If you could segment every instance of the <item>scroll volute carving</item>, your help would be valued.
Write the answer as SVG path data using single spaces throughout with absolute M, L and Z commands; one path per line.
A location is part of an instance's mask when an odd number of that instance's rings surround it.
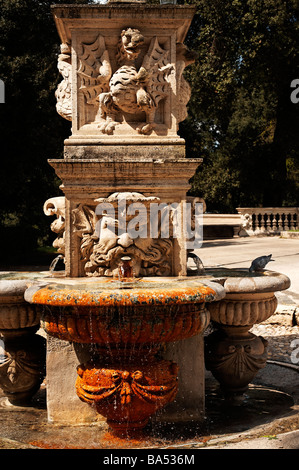
M 174 111 L 176 115 L 177 121 L 179 123 L 183 121 L 187 118 L 188 114 L 187 109 L 187 105 L 190 99 L 191 95 L 191 88 L 189 84 L 184 77 L 183 73 L 186 67 L 194 63 L 196 59 L 197 55 L 194 51 L 190 51 L 185 45 L 181 43 L 177 43 L 176 50 L 176 71 L 177 91 L 175 103 L 175 107 Z
M 44 211 L 45 215 L 50 216 L 56 216 L 56 219 L 51 223 L 50 227 L 53 232 L 57 234 L 57 238 L 53 241 L 53 247 L 56 248 L 58 253 L 65 254 L 65 197 L 55 197 L 47 200 L 44 204 Z

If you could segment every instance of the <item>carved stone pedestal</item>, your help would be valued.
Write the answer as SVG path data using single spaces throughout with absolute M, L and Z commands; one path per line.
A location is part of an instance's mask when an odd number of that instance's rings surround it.
M 99 204 L 105 202 L 115 204 L 110 198 L 120 193 L 143 196 L 142 204 L 155 198 L 152 202 L 158 204 L 183 204 L 190 186 L 189 181 L 202 162 L 201 158 L 187 159 L 185 153 L 185 141 L 178 134 L 179 123 L 187 118 L 187 104 L 191 95 L 191 89 L 183 75 L 184 69 L 195 61 L 195 54 L 183 44 L 195 12 L 194 6 L 178 5 L 152 5 L 135 1 L 120 4 L 113 2 L 103 5 L 53 6 L 53 14 L 61 42 L 61 53 L 58 58 L 58 68 L 63 78 L 56 92 L 58 114 L 72 122 L 71 135 L 64 141 L 64 159 L 48 160 L 62 182 L 61 188 L 66 196 L 62 214 L 60 201 L 56 200 L 55 207 L 46 212 L 57 214 L 57 221 L 51 227 L 59 235 L 55 244 L 64 255 L 66 276 L 73 277 L 96 276 L 113 276 L 113 252 L 123 250 L 141 264 L 140 276 L 184 276 L 187 272 L 186 235 L 182 229 L 174 241 L 171 234 L 167 236 L 167 247 L 165 241 L 150 240 L 148 236 L 140 235 L 139 240 L 130 238 L 128 232 L 122 234 L 122 238 L 108 232 L 107 227 L 114 225 L 114 220 L 108 220 L 99 209 Z M 137 246 L 140 242 L 140 238 L 144 239 L 141 246 Z M 130 205 L 135 200 L 130 197 Z
M 205 343 L 205 356 L 206 368 L 211 371 L 214 376 L 219 382 L 224 395 L 229 399 L 238 403 L 242 398 L 250 383 L 260 369 L 266 366 L 267 356 L 267 342 L 264 338 L 255 336 L 249 331 L 253 325 L 265 321 L 275 312 L 277 305 L 277 299 L 273 292 L 286 289 L 290 286 L 290 281 L 285 275 L 267 270 L 251 274 L 245 269 L 220 269 L 206 271 L 215 277 L 220 276 L 226 292 L 225 298 L 208 306 L 212 320 L 217 330 L 207 337 Z
M 258 337 L 248 332 L 250 326 L 246 327 L 223 327 L 222 325 L 221 329 L 214 332 L 206 338 L 205 353 L 206 368 L 212 372 L 215 378 L 219 381 L 222 391 L 226 398 L 235 402 L 243 399 L 243 395 L 246 391 L 250 383 L 260 369 L 266 366 L 267 356 L 267 341 L 262 337 Z
M 118 363 L 114 359 L 83 364 L 78 367 L 78 377 L 76 383 L 76 390 L 80 399 L 94 407 L 103 416 L 107 418 L 107 423 L 114 431 L 125 432 L 134 431 L 145 427 L 150 417 L 173 400 L 177 392 L 178 382 L 178 367 L 174 362 L 155 359 L 152 354 L 146 358 L 141 350 L 139 358 L 134 350 L 125 350 L 122 360 Z
M 0 386 L 10 402 L 15 405 L 22 405 L 28 403 L 39 389 L 45 375 L 45 339 L 41 336 L 35 334 L 38 328 L 28 328 L 20 330 L 1 330 L 0 334 L 4 347 L 0 348 Z
M 39 315 L 35 306 L 27 303 L 24 299 L 24 292 L 27 287 L 28 281 L 18 280 L 1 280 L 0 285 L 0 386 L 7 397 L 12 404 L 23 404 L 29 402 L 32 397 L 38 390 L 42 382 L 45 375 L 45 358 L 46 350 L 45 339 L 41 336 L 35 334 L 39 328 Z

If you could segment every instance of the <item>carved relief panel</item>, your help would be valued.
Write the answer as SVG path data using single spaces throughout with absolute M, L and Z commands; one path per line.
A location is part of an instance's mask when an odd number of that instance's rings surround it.
M 152 214 L 150 210 L 151 203 L 159 203 L 160 199 L 156 197 L 148 197 L 136 192 L 126 192 L 122 193 L 114 193 L 106 198 L 99 198 L 87 203 L 76 203 L 70 214 L 71 236 L 78 255 L 71 263 L 78 262 L 80 275 L 89 276 L 100 276 L 117 277 L 122 257 L 126 256 L 131 259 L 134 275 L 139 276 L 167 276 L 172 274 L 173 268 L 172 264 L 173 256 L 173 231 L 171 219 L 169 225 L 169 238 L 161 237 L 161 219 L 157 220 L 157 225 L 152 226 Z M 52 246 L 58 248 L 58 252 L 65 254 L 65 226 L 64 222 L 65 210 L 65 197 L 48 199 L 43 207 L 46 215 L 56 215 L 56 219 L 51 225 L 51 229 L 58 235 Z
M 146 197 L 139 193 L 115 193 L 106 198 L 100 198 L 95 201 L 96 206 L 80 204 L 72 212 L 72 219 L 73 231 L 80 240 L 80 261 L 87 276 L 117 276 L 122 257 L 127 256 L 132 260 L 133 269 L 136 276 L 170 275 L 172 271 L 172 239 L 150 237 L 149 231 L 150 215 L 148 208 L 151 202 L 160 200 L 154 197 Z
M 72 133 L 76 134 L 105 137 L 110 135 L 131 136 L 153 135 L 160 136 L 177 135 L 178 124 L 187 117 L 186 106 L 190 97 L 190 88 L 183 76 L 183 69 L 194 61 L 194 56 L 183 44 L 177 43 L 175 34 L 156 34 L 144 32 L 142 28 L 127 27 L 121 30 L 110 30 L 81 32 L 77 31 L 73 33 L 72 44 L 62 44 L 58 62 L 58 68 L 63 78 L 56 92 L 58 114 L 72 121 Z

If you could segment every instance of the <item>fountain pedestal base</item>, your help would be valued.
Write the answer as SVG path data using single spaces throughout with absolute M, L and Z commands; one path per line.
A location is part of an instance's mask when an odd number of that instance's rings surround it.
M 99 413 L 107 418 L 107 424 L 115 431 L 130 431 L 144 428 L 150 418 L 156 411 L 172 401 L 177 393 L 177 375 L 178 369 L 176 364 L 170 361 L 158 360 L 152 358 L 144 360 L 140 357 L 139 361 L 135 359 L 130 364 L 128 356 L 124 361 L 128 364 L 111 362 L 103 367 L 102 362 L 82 364 L 78 368 L 78 377 L 76 383 L 76 390 L 80 399 L 94 407 Z
M 258 337 L 248 332 L 251 326 L 231 327 L 225 327 L 221 324 L 221 329 L 214 332 L 206 338 L 206 344 L 205 359 L 207 369 L 211 371 L 214 376 L 219 382 L 222 390 L 226 398 L 231 401 L 237 402 L 242 401 L 244 392 L 246 392 L 248 385 L 252 380 L 260 369 L 266 366 L 267 356 L 267 341 L 262 337 Z
M 103 414 L 97 412 L 95 407 L 87 406 L 86 402 L 79 400 L 74 386 L 77 376 L 76 370 L 81 364 L 88 363 L 94 354 L 93 345 L 70 343 L 47 335 L 47 409 L 49 422 L 59 425 L 87 425 L 91 424 L 106 427 L 106 420 Z M 163 359 L 177 363 L 179 370 L 178 391 L 173 401 L 164 408 L 158 410 L 156 416 L 151 418 L 157 422 L 188 422 L 192 421 L 201 422 L 205 415 L 204 363 L 203 344 L 203 337 L 201 334 L 194 337 L 168 344 L 163 355 Z
M 44 338 L 36 334 L 37 326 L 30 328 L 25 328 L 17 330 L 0 330 L 0 343 L 3 342 L 4 348 L 0 348 L 0 357 L 2 356 L 0 363 L 0 387 L 10 402 L 15 405 L 21 405 L 28 404 L 32 398 L 39 389 L 45 375 L 45 342 Z

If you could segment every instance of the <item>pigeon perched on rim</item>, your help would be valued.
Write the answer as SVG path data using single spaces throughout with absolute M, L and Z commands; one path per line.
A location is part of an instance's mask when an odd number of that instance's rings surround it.
M 272 258 L 271 260 L 272 254 L 271 254 L 267 256 L 261 256 L 253 260 L 249 269 L 250 272 L 262 271 L 265 267 L 270 261 L 274 261 Z

